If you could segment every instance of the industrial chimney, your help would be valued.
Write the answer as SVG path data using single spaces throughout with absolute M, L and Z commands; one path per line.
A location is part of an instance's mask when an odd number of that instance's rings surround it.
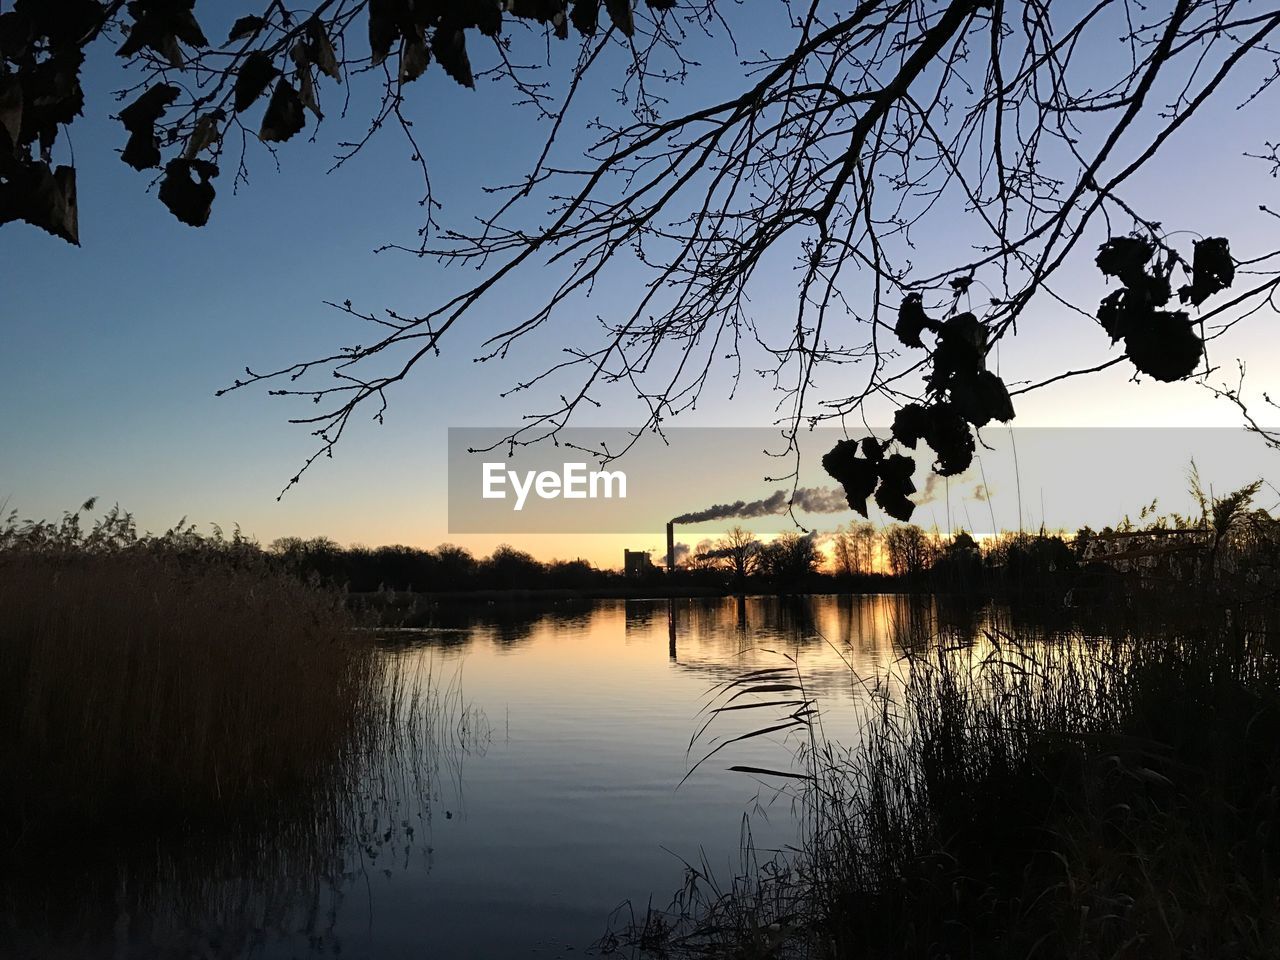
M 667 572 L 672 574 L 675 570 L 675 554 L 674 531 L 674 523 L 668 522 L 666 526 L 666 534 L 667 552 L 666 556 Z

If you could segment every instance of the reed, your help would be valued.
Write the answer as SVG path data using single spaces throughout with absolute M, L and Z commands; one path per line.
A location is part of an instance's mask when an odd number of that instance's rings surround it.
M 822 736 L 820 711 L 794 664 L 730 681 L 716 694 L 712 726 L 756 712 L 768 720 L 719 737 L 729 748 L 703 756 L 730 757 L 732 742 L 786 732 L 797 734 L 797 763 L 790 771 L 745 770 L 769 780 L 787 774 L 803 821 L 804 846 L 794 855 L 756 865 L 721 887 L 695 871 L 671 910 L 640 918 L 610 945 L 629 945 L 645 955 L 863 957 L 1107 958 L 1272 957 L 1280 936 L 1280 656 L 1265 617 L 1237 614 L 1230 619 L 1116 633 L 1111 640 L 1067 632 L 1024 640 L 989 622 L 975 633 L 953 634 L 919 622 L 904 625 L 903 658 L 887 676 L 868 678 L 865 724 L 854 742 L 838 745 Z
M 486 720 L 421 657 L 387 647 L 352 626 L 339 595 L 299 580 L 238 539 L 202 538 L 180 529 L 157 537 L 137 537 L 126 515 L 116 513 L 84 532 L 71 514 L 58 525 L 0 525 L 0 783 L 0 940 L 22 955 L 230 955 L 304 931 L 315 944 L 329 942 L 335 908 L 353 877 L 403 857 L 427 835 L 432 804 L 460 777 L 463 756 L 488 742 Z
M 214 565 L 186 566 L 164 557 L 116 554 L 68 559 L 29 555 L 0 558 L 0 716 L 0 768 L 15 774 L 3 799 L 9 824 L 28 830 L 47 820 L 86 828 L 101 836 L 104 831 L 195 827 L 248 816 L 272 818 L 311 803 L 357 755 L 377 709 L 382 679 L 374 656 L 351 637 L 335 599 L 279 574 Z
M 257 832 L 279 838 L 293 830 L 351 838 L 374 799 L 428 790 L 439 763 L 483 738 L 483 719 L 464 703 L 458 690 L 405 667 L 401 657 L 354 629 L 338 593 L 304 582 L 239 534 L 204 536 L 181 524 L 160 535 L 139 535 L 129 514 L 113 508 L 90 525 L 80 521 L 93 502 L 55 522 L 18 522 L 13 514 L 0 524 L 0 778 L 10 786 L 0 794 L 0 851 L 62 840 L 133 843 L 177 835 Z

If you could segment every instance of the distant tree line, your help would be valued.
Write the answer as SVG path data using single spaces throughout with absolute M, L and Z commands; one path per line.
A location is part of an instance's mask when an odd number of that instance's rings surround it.
M 384 590 L 415 592 L 444 592 L 477 590 L 558 589 L 591 589 L 618 583 L 623 579 L 618 571 L 605 570 L 581 559 L 541 562 L 528 553 L 503 543 L 488 556 L 478 557 L 465 548 L 448 543 L 429 549 L 397 545 L 369 547 L 359 545 L 344 547 L 325 537 L 307 539 L 284 537 L 271 542 L 267 552 L 298 573 L 360 593 Z
M 872 523 L 854 521 L 825 536 L 784 533 L 766 542 L 739 525 L 717 540 L 704 541 L 688 554 L 685 564 L 689 576 L 702 580 L 719 579 L 735 587 L 761 589 L 779 588 L 797 591 L 848 590 L 919 590 L 957 592 L 983 592 L 1042 587 L 1062 591 L 1078 576 L 1083 565 L 1075 537 L 1063 533 L 1003 534 L 978 540 L 964 530 L 949 536 L 908 524 L 879 527 Z
M 218 526 L 206 534 L 183 522 L 159 534 L 138 533 L 132 515 L 115 507 L 90 524 L 81 519 L 96 506 L 92 500 L 57 521 L 20 521 L 15 512 L 0 520 L 0 556 L 61 555 L 71 561 L 86 555 L 127 551 L 160 554 L 194 564 L 210 562 L 285 570 L 309 582 L 353 593 L 435 593 L 538 590 L 611 591 L 639 586 L 789 593 L 907 591 L 1064 597 L 1075 594 L 1104 601 L 1137 590 L 1171 590 L 1190 584 L 1256 592 L 1272 590 L 1280 580 L 1280 521 L 1253 503 L 1264 485 L 1257 481 L 1220 498 L 1204 493 L 1193 467 L 1190 487 L 1199 509 L 1194 514 L 1161 513 L 1154 501 L 1133 518 L 1097 531 L 1012 533 L 975 537 L 965 530 L 949 535 L 903 523 L 881 528 L 856 520 L 825 535 L 789 531 L 764 540 L 739 525 L 687 553 L 672 576 L 656 566 L 637 578 L 578 559 L 544 561 L 505 543 L 483 558 L 451 543 L 427 549 L 402 545 L 345 547 L 330 538 L 281 537 L 265 547 L 235 528 L 229 536 Z
M 283 569 L 317 585 L 357 592 L 393 591 L 426 592 L 486 589 L 591 588 L 619 581 L 621 573 L 600 569 L 583 560 L 540 562 L 525 552 L 504 544 L 480 559 L 462 547 L 446 543 L 431 550 L 399 545 L 372 548 L 358 545 L 345 547 L 326 537 L 277 539 L 265 547 L 235 526 L 229 534 L 216 525 L 207 533 L 184 521 L 160 533 L 139 532 L 132 515 L 116 506 L 92 520 L 85 519 L 97 506 L 93 499 L 57 520 L 20 520 L 15 510 L 0 518 L 0 557 L 18 558 L 34 554 L 62 559 L 71 564 L 86 556 L 129 553 L 168 557 L 194 566 L 209 563 L 253 569 Z
M 1192 514 L 1162 513 L 1156 501 L 1141 510 L 1136 520 L 1129 517 L 1100 530 L 1008 532 L 976 538 L 964 529 L 949 536 L 905 523 L 882 527 L 856 520 L 827 535 L 786 533 L 766 542 L 738 525 L 718 539 L 704 541 L 688 554 L 684 566 L 690 577 L 723 581 L 738 589 L 839 590 L 914 590 L 951 593 L 1008 593 L 1088 597 L 1105 600 L 1136 591 L 1166 590 L 1188 585 L 1257 591 L 1280 581 L 1280 521 L 1253 503 L 1264 485 L 1259 480 L 1219 498 L 1204 492 L 1193 463 L 1189 485 L 1198 509 Z

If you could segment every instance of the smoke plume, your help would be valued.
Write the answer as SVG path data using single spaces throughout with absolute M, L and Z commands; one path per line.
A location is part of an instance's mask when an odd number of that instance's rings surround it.
M 732 518 L 739 519 L 749 519 L 785 513 L 790 499 L 794 509 L 812 513 L 835 513 L 851 509 L 842 491 L 831 488 L 797 488 L 790 497 L 787 491 L 780 489 L 767 498 L 750 502 L 740 500 L 730 504 L 717 504 L 701 510 L 684 514 L 673 518 L 672 523 L 685 524 Z
M 927 476 L 923 490 L 914 500 L 917 506 L 925 506 L 938 500 L 940 495 L 945 489 L 944 478 L 930 470 Z
M 931 471 L 926 478 L 924 490 L 914 500 L 917 506 L 924 506 L 940 499 L 945 490 L 945 478 Z M 978 483 L 973 488 L 967 498 L 979 502 L 986 502 L 990 496 L 990 491 L 984 483 Z M 965 480 L 970 476 L 967 472 L 957 477 L 951 478 L 958 483 Z M 961 493 L 961 499 L 965 498 Z

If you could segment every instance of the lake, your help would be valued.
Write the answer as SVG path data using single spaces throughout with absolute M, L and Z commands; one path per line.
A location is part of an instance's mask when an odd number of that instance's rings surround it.
M 471 706 L 465 731 L 453 729 L 442 755 L 426 758 L 434 772 L 423 805 L 401 803 L 389 812 L 386 836 L 364 837 L 338 870 L 265 848 L 233 860 L 203 859 L 196 844 L 151 873 L 115 869 L 80 888 L 81 904 L 54 909 L 12 904 L 29 956 L 346 956 L 367 958 L 583 956 L 630 905 L 665 907 L 682 883 L 687 863 L 698 864 L 724 880 L 741 871 L 744 826 L 761 857 L 797 841 L 797 827 L 786 782 L 727 770 L 734 763 L 785 769 L 793 764 L 797 741 L 764 737 L 729 745 L 684 779 L 691 766 L 718 742 L 761 725 L 755 710 L 723 714 L 689 750 L 715 686 L 752 670 L 798 664 L 809 695 L 817 696 L 827 737 L 850 738 L 869 699 L 861 679 L 882 674 L 901 652 L 895 640 L 908 624 L 931 631 L 939 615 L 935 601 L 894 597 L 827 597 L 569 601 L 539 605 L 480 604 L 439 607 L 422 628 L 369 635 L 371 643 L 386 644 L 401 668 L 459 692 Z M 961 612 L 963 632 L 977 634 L 978 622 Z

